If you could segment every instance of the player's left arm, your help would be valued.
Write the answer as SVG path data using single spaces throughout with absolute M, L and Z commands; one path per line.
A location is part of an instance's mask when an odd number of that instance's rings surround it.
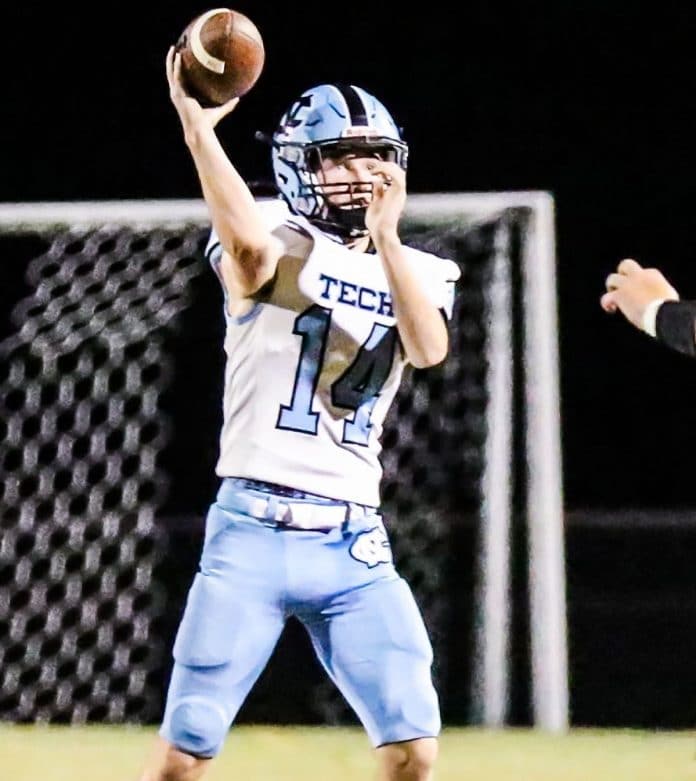
M 371 168 L 373 179 L 373 197 L 366 214 L 366 224 L 384 269 L 391 293 L 398 332 L 409 362 L 416 368 L 426 368 L 441 363 L 447 355 L 449 343 L 446 323 L 438 307 L 433 304 L 416 273 L 411 267 L 398 234 L 398 224 L 406 203 L 406 176 L 402 168 L 394 163 L 375 160 Z

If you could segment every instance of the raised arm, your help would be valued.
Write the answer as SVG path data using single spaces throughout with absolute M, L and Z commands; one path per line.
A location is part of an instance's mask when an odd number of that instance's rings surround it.
M 261 212 L 245 182 L 228 157 L 217 136 L 215 129 L 219 121 L 229 114 L 240 100 L 236 98 L 218 107 L 203 108 L 198 101 L 188 95 L 182 84 L 180 55 L 172 46 L 167 53 L 166 68 L 171 100 L 178 114 L 183 129 L 185 142 L 191 154 L 210 215 L 212 225 L 223 248 L 223 273 L 229 294 L 240 297 L 251 296 L 274 276 L 278 261 L 283 251 L 282 242 L 270 232 L 263 220 Z

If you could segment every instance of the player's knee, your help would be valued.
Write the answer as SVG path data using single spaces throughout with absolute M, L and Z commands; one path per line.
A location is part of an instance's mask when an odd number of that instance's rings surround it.
M 420 773 L 417 778 L 426 778 L 434 766 L 438 755 L 438 741 L 434 738 L 424 738 L 412 741 L 407 744 L 410 765 Z
M 420 738 L 413 740 L 384 745 L 380 750 L 387 777 L 396 781 L 425 781 L 431 778 L 432 771 L 438 756 L 438 741 L 434 738 Z
M 198 757 L 211 757 L 218 753 L 223 742 L 228 728 L 226 718 L 216 703 L 202 699 L 187 699 L 177 704 L 172 711 L 169 723 L 169 736 L 172 743 L 180 750 Z

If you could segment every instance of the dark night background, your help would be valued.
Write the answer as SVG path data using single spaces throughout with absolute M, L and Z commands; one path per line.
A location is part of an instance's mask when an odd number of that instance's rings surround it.
M 693 612 L 695 585 L 686 554 L 696 547 L 689 510 L 696 505 L 694 434 L 696 419 L 696 364 L 662 347 L 598 307 L 604 279 L 623 256 L 660 267 L 684 297 L 696 296 L 694 249 L 696 8 L 686 5 L 621 3 L 417 4 L 411 12 L 398 3 L 238 2 L 234 7 L 253 18 L 266 41 L 266 67 L 258 83 L 221 127 L 222 141 L 244 177 L 256 180 L 270 175 L 269 150 L 254 140 L 254 130 L 271 130 L 291 99 L 309 86 L 331 80 L 351 81 L 380 96 L 402 126 L 411 149 L 410 188 L 411 192 L 547 190 L 556 198 L 558 299 L 565 500 L 569 521 L 570 584 L 584 577 L 602 583 L 630 559 L 623 586 L 658 593 L 672 576 L 670 596 L 641 617 L 643 631 L 651 630 L 656 611 L 664 617 L 668 598 Z M 199 197 L 198 185 L 166 87 L 164 55 L 189 20 L 210 5 L 172 2 L 135 10 L 109 3 L 83 15 L 56 5 L 47 11 L 28 4 L 12 11 L 5 37 L 3 152 L 0 202 Z M 637 508 L 681 513 L 666 537 L 649 524 L 648 538 L 626 532 L 631 513 L 613 521 L 614 512 Z M 693 648 L 681 615 L 658 631 Z M 637 676 L 652 674 L 654 660 L 640 660 L 634 670 Z M 587 612 L 577 622 L 589 631 L 599 615 Z M 609 519 L 592 532 L 587 513 Z M 605 717 L 611 722 L 620 703 L 608 703 Z M 590 556 L 589 536 L 605 535 Z M 635 719 L 650 722 L 649 703 Z M 659 664 L 674 664 L 668 650 Z M 655 717 L 665 722 L 666 705 Z
M 696 121 L 693 117 L 696 11 L 659 4 L 520 4 L 511 7 L 479 3 L 451 7 L 437 3 L 407 11 L 398 4 L 239 3 L 264 34 L 268 60 L 258 84 L 220 128 L 226 147 L 244 175 L 253 179 L 270 175 L 269 150 L 252 139 L 255 129 L 270 130 L 292 97 L 313 84 L 336 79 L 352 80 L 381 97 L 404 128 L 411 147 L 410 189 L 415 192 L 543 189 L 556 199 L 566 494 L 569 506 L 692 503 L 696 497 L 690 453 L 695 412 L 691 400 L 696 374 L 687 359 L 667 352 L 598 308 L 604 278 L 624 255 L 661 267 L 683 296 L 696 289 L 692 247 Z M 18 12 L 8 44 L 16 62 L 3 86 L 5 114 L 0 201 L 198 197 L 197 181 L 167 94 L 164 53 L 188 20 L 209 6 L 178 2 L 136 11 L 106 3 L 95 15 L 27 6 Z

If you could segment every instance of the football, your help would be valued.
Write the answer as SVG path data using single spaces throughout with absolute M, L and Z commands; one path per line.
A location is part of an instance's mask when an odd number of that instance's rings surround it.
M 181 53 L 181 69 L 183 85 L 191 96 L 207 107 L 220 105 L 235 97 L 241 97 L 251 89 L 261 75 L 265 60 L 265 50 L 263 40 L 257 27 L 246 15 L 228 8 L 216 8 L 205 12 L 193 19 L 186 27 L 179 38 L 175 48 Z

